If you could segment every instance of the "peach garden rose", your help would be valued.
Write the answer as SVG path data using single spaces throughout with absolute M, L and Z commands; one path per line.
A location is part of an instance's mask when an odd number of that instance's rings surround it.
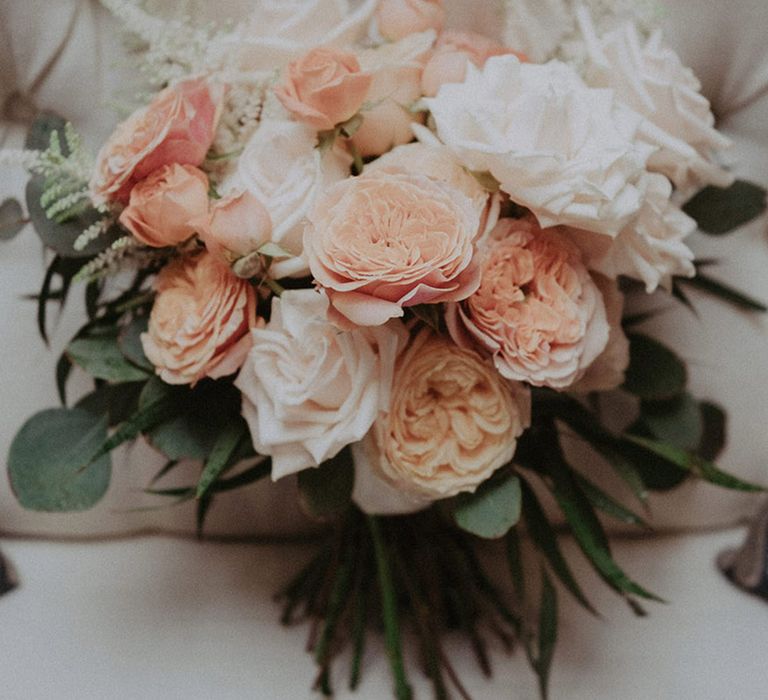
M 240 368 L 252 343 L 249 331 L 257 325 L 255 292 L 250 283 L 235 276 L 226 265 L 206 251 L 195 256 L 179 258 L 171 262 L 159 273 L 155 282 L 156 298 L 151 312 L 148 331 L 140 336 L 145 353 L 162 380 L 170 384 L 194 384 L 205 377 L 218 378 L 232 374 Z
M 272 223 L 269 213 L 257 197 L 247 191 L 233 193 L 212 203 L 209 223 L 200 234 L 208 251 L 230 264 L 239 258 L 252 254 L 269 241 L 272 231 Z
M 502 219 L 483 246 L 482 281 L 478 290 L 461 305 L 451 305 L 447 317 L 450 333 L 463 346 L 479 346 L 492 355 L 497 369 L 506 378 L 559 389 L 566 388 L 582 377 L 590 365 L 605 349 L 610 333 L 602 295 L 583 263 L 579 249 L 559 230 L 541 230 L 535 220 L 531 217 L 522 220 Z
M 275 90 L 275 94 L 283 105 L 294 117 L 319 131 L 330 130 L 337 124 L 347 121 L 358 111 L 366 97 L 373 77 L 362 71 L 355 55 L 332 47 L 318 47 L 310 51 L 301 58 L 288 66 L 286 79 Z
M 161 247 L 178 245 L 206 227 L 208 212 L 208 178 L 200 169 L 187 165 L 171 164 L 160 168 L 136 185 L 131 191 L 129 205 L 122 211 L 119 220 L 140 242 L 152 247 Z
M 510 462 L 515 452 L 518 438 L 530 424 L 530 391 L 524 384 L 504 380 L 489 362 L 484 361 L 476 352 L 461 348 L 445 338 L 423 329 L 401 356 L 396 366 L 389 408 L 379 418 L 364 445 L 355 451 L 357 465 L 355 495 L 356 502 L 367 512 L 400 512 L 463 492 L 472 492 L 499 468 Z M 377 482 L 401 492 L 400 502 L 383 503 Z
M 374 326 L 403 315 L 403 307 L 421 304 L 463 300 L 479 286 L 479 269 L 474 260 L 474 244 L 481 222 L 481 215 L 475 203 L 462 191 L 430 177 L 386 168 L 357 178 L 350 178 L 331 187 L 310 211 L 304 237 L 304 247 L 314 279 L 328 296 L 336 314 L 357 325 Z
M 225 90 L 223 85 L 200 78 L 192 78 L 169 87 L 159 93 L 150 104 L 136 112 L 119 126 L 102 148 L 98 156 L 94 175 L 89 186 L 95 203 L 104 203 L 114 200 L 125 204 L 134 185 L 160 167 L 173 163 L 200 165 L 212 143 L 222 106 Z

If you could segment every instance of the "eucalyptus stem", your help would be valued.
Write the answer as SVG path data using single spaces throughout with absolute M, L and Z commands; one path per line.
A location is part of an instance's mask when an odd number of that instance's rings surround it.
M 395 682 L 395 692 L 397 700 L 409 700 L 413 697 L 411 688 L 407 681 L 403 660 L 396 596 L 389 555 L 382 531 L 380 519 L 374 516 L 366 516 L 374 545 L 377 572 L 382 604 L 382 610 L 387 650 Z

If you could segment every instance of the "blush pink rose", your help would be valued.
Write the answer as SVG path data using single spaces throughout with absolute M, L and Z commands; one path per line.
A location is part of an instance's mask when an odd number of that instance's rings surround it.
M 155 282 L 156 298 L 151 312 L 148 331 L 141 336 L 144 352 L 164 382 L 171 384 L 194 384 L 205 377 L 220 378 L 234 373 L 241 367 L 252 345 L 250 330 L 258 325 L 256 314 L 256 295 L 250 283 L 235 276 L 229 267 L 207 252 L 191 257 L 177 258 L 160 271 Z
M 209 185 L 207 176 L 197 168 L 187 165 L 172 164 L 161 167 L 131 189 L 130 202 L 118 219 L 137 239 L 146 245 L 154 247 L 162 247 L 178 245 L 203 228 L 208 215 L 208 193 Z
M 198 166 L 202 163 L 213 141 L 225 91 L 224 86 L 200 77 L 176 84 L 160 92 L 150 104 L 136 112 L 119 126 L 102 148 L 98 156 L 95 173 L 90 184 L 93 200 L 98 203 L 113 201 L 126 203 L 134 185 L 162 166 L 174 163 Z
M 377 21 L 380 34 L 385 38 L 391 41 L 396 41 L 410 34 L 421 32 L 432 29 L 437 31 L 441 30 L 445 20 L 445 11 L 443 5 L 443 0 L 380 0 L 375 16 Z
M 403 307 L 421 304 L 463 300 L 479 286 L 479 269 L 474 260 L 474 241 L 478 232 L 481 214 L 474 202 L 461 191 L 429 177 L 396 170 L 385 169 L 340 182 L 330 188 L 315 204 L 309 214 L 304 236 L 304 249 L 314 278 L 327 294 L 335 312 L 351 323 L 363 326 L 381 325 L 391 318 L 403 316 Z
M 461 305 L 452 305 L 448 311 L 447 320 L 452 337 L 462 345 L 478 346 L 492 355 L 497 368 L 504 377 L 537 385 L 563 389 L 577 381 L 606 347 L 610 331 L 602 295 L 583 263 L 580 252 L 561 230 L 542 230 L 531 216 L 526 219 L 502 219 L 482 247 L 482 280 L 479 289 Z
M 517 56 L 522 62 L 526 60 L 524 55 L 481 34 L 451 30 L 446 30 L 439 35 L 435 49 L 425 67 L 422 76 L 422 92 L 429 97 L 434 97 L 444 83 L 460 83 L 465 80 L 468 62 L 480 69 L 490 57 L 509 54 Z
M 310 51 L 301 58 L 289 65 L 285 82 L 275 89 L 275 94 L 283 105 L 298 120 L 308 124 L 319 131 L 332 129 L 337 124 L 347 121 L 358 111 L 366 98 L 372 79 L 371 75 L 361 71 L 359 62 L 354 55 L 332 47 L 318 47 Z
M 212 202 L 209 224 L 200 234 L 208 251 L 227 263 L 231 263 L 240 258 L 252 254 L 271 239 L 272 223 L 269 213 L 259 199 L 249 192 L 243 191 Z

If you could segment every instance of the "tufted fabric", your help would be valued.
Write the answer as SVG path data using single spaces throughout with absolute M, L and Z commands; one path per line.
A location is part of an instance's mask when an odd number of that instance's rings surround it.
M 31 108 L 53 109 L 71 120 L 94 148 L 107 136 L 118 117 L 108 104 L 134 83 L 111 17 L 93 0 L 3 0 L 0 4 L 0 99 L 4 119 L 0 123 L 0 147 L 20 147 Z M 768 5 L 762 0 L 734 0 L 726 5 L 695 0 L 669 1 L 665 21 L 668 39 L 701 79 L 724 132 L 734 139 L 734 151 L 728 156 L 738 174 L 768 186 L 768 50 L 762 30 L 768 25 Z M 681 308 L 664 313 L 646 328 L 671 342 L 691 364 L 693 392 L 726 405 L 730 416 L 730 443 L 721 464 L 744 477 L 768 482 L 768 395 L 768 319 L 744 315 L 715 301 L 692 293 L 701 321 Z M 18 296 L 36 291 L 44 272 L 32 230 L 0 246 L 0 326 L 3 330 L 3 365 L 0 369 L 0 455 L 4 458 L 14 434 L 28 415 L 57 403 L 53 379 L 55 362 L 66 341 L 82 323 L 83 313 L 76 291 L 57 324 L 50 349 L 45 348 L 36 333 L 33 303 L 20 301 Z M 140 491 L 163 461 L 143 444 L 116 457 L 112 486 L 106 500 L 90 513 L 61 516 L 27 513 L 17 505 L 7 488 L 0 489 L 0 533 L 95 536 L 150 530 L 190 533 L 194 528 L 193 506 L 136 511 L 160 503 Z M 294 483 L 286 481 L 274 486 L 264 484 L 221 499 L 213 508 L 209 530 L 215 534 L 291 534 L 308 527 L 295 508 Z M 680 529 L 729 524 L 746 518 L 754 507 L 754 499 L 693 483 L 654 501 L 654 521 L 659 528 Z M 696 237 L 692 245 L 701 256 L 723 258 L 715 274 L 768 300 L 768 238 L 764 219 L 732 235 L 720 238 Z M 481 3 L 448 0 L 450 24 L 498 33 L 503 4 L 494 0 Z M 19 168 L 0 170 L 0 198 L 23 195 L 24 175 Z M 216 13 L 243 11 L 242 0 L 216 3 Z M 615 478 L 607 469 L 590 463 L 607 485 Z M 74 395 L 87 389 L 85 378 L 77 377 L 70 387 Z M 193 465 L 177 481 L 187 483 L 195 477 Z M 209 13 L 213 3 L 197 4 Z

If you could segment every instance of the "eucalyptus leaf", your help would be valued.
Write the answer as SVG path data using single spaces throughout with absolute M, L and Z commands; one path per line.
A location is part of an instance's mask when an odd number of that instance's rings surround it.
M 317 468 L 310 468 L 299 472 L 298 483 L 300 502 L 305 511 L 311 516 L 321 519 L 328 519 L 340 514 L 347 509 L 351 502 L 351 496 L 354 483 L 354 464 L 350 449 L 346 447 L 335 457 L 326 461 Z
M 107 436 L 107 420 L 81 409 L 48 409 L 36 414 L 26 422 L 14 439 L 10 449 L 8 464 L 11 487 L 21 505 L 30 510 L 49 512 L 83 511 L 92 507 L 104 496 L 110 483 L 111 463 L 108 455 L 100 455 L 86 471 L 79 470 L 96 452 Z
M 517 476 L 509 474 L 500 479 L 491 479 L 485 482 L 472 494 L 461 494 L 455 499 L 454 520 L 460 528 L 474 535 L 487 539 L 497 539 L 504 536 L 519 520 L 521 512 L 521 491 L 520 480 Z
M 700 406 L 703 424 L 703 430 L 702 439 L 696 450 L 697 454 L 704 459 L 710 461 L 715 461 L 726 445 L 727 439 L 727 415 L 721 407 L 711 402 L 703 402 Z
M 138 400 L 144 385 L 143 382 L 133 382 L 114 385 L 104 383 L 93 391 L 80 399 L 76 405 L 77 408 L 81 408 L 97 416 L 107 416 L 109 426 L 115 426 L 129 419 L 138 409 Z
M 686 450 L 695 450 L 701 442 L 704 428 L 700 404 L 687 392 L 667 401 L 644 401 L 641 405 L 641 414 L 643 422 L 654 436 L 660 440 Z
M 642 399 L 651 400 L 665 400 L 674 398 L 684 391 L 687 381 L 687 371 L 684 363 L 674 352 L 659 342 L 645 335 L 639 334 L 630 334 L 628 338 L 630 342 L 630 361 L 623 388 Z
M 720 188 L 711 186 L 704 188 L 684 205 L 683 210 L 696 221 L 700 230 L 711 235 L 720 235 L 728 233 L 748 223 L 762 214 L 766 208 L 766 190 L 757 184 L 737 179 L 729 188 Z
M 142 381 L 148 379 L 150 375 L 147 371 L 136 366 L 128 361 L 121 351 L 117 336 L 110 334 L 81 337 L 71 341 L 67 348 L 66 352 L 70 359 L 95 378 L 115 383 Z
M 154 373 L 154 366 L 147 358 L 144 352 L 141 340 L 141 335 L 147 331 L 148 325 L 148 318 L 145 316 L 137 316 L 132 319 L 130 323 L 121 330 L 118 336 L 118 345 L 121 352 L 127 360 L 138 367 Z
M 0 240 L 11 240 L 22 231 L 26 223 L 21 205 L 16 199 L 10 198 L 0 203 Z

